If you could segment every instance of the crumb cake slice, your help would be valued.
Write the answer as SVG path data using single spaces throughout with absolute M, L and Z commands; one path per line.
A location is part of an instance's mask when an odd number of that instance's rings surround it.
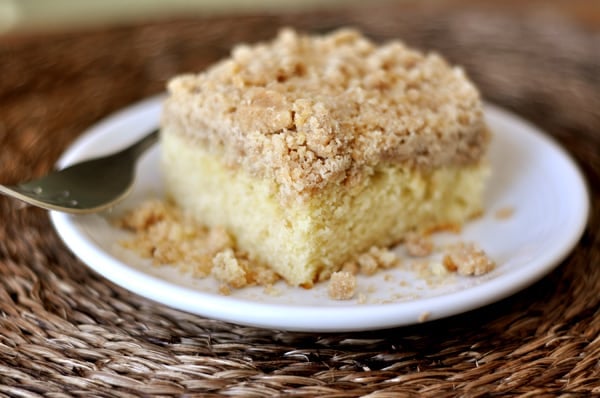
M 324 36 L 301 35 L 287 28 L 271 42 L 237 46 L 229 57 L 200 74 L 179 76 L 170 81 L 162 119 L 162 163 L 168 193 L 180 207 L 208 226 L 222 225 L 234 236 L 237 246 L 257 262 L 269 265 L 292 285 L 311 286 L 319 277 L 337 271 L 343 263 L 374 246 L 386 246 L 402 241 L 408 232 L 423 232 L 451 226 L 457 227 L 482 211 L 482 196 L 487 169 L 484 157 L 489 139 L 478 91 L 459 68 L 449 66 L 440 56 L 413 51 L 397 40 L 378 46 L 353 30 L 343 29 Z

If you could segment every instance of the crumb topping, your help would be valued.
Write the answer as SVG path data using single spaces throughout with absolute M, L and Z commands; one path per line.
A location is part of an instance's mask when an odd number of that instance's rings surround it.
M 430 168 L 451 164 L 463 165 L 477 163 L 483 155 L 488 140 L 479 93 L 460 68 L 451 66 L 436 53 L 423 54 L 408 48 L 398 40 L 378 46 L 354 30 L 344 29 L 322 36 L 301 35 L 290 29 L 283 29 L 272 42 L 236 46 L 229 57 L 202 73 L 177 76 L 168 85 L 170 95 L 165 104 L 162 121 L 163 129 L 181 134 L 222 156 L 229 165 L 243 167 L 251 173 L 274 180 L 280 186 L 280 194 L 288 197 L 311 193 L 333 183 L 356 184 L 379 164 L 385 163 Z

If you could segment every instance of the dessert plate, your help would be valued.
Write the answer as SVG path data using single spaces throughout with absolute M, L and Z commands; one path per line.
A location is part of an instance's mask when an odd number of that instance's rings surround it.
M 154 266 L 119 244 L 129 235 L 113 226 L 111 219 L 146 199 L 163 195 L 159 163 L 160 145 L 150 149 L 138 164 L 136 184 L 130 197 L 110 211 L 91 215 L 71 215 L 51 211 L 52 222 L 66 245 L 88 266 L 109 280 L 133 292 L 162 304 L 195 314 L 239 324 L 286 330 L 327 332 L 369 330 L 407 325 L 445 317 L 480 307 L 508 296 L 529 285 L 549 272 L 573 249 L 583 232 L 588 215 L 589 201 L 584 179 L 569 156 L 552 140 L 533 126 L 513 115 L 492 105 L 485 105 L 486 118 L 494 134 L 490 152 L 492 174 L 485 200 L 486 211 L 483 216 L 469 223 L 460 234 L 442 233 L 434 235 L 434 242 L 439 245 L 460 241 L 475 241 L 497 262 L 496 270 L 479 277 L 463 277 L 444 273 L 435 256 L 428 262 L 415 262 L 407 258 L 399 267 L 370 276 L 359 276 L 356 297 L 348 302 L 328 299 L 326 284 L 318 284 L 313 289 L 291 288 L 281 281 L 267 291 L 259 286 L 232 291 L 230 296 L 220 295 L 218 283 L 211 278 L 196 279 L 172 266 Z M 113 151 L 135 140 L 158 125 L 162 95 L 136 104 L 106 119 L 92 128 L 73 144 L 60 159 L 59 166 L 63 167 L 80 160 Z M 403 254 L 403 248 L 398 246 L 398 253 Z

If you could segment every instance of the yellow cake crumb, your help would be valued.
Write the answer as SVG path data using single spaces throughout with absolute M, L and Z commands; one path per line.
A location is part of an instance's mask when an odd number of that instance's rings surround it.
M 328 294 L 331 299 L 338 300 L 349 300 L 354 296 L 357 284 L 356 277 L 352 274 L 348 272 L 340 271 L 332 273 L 328 286 Z
M 443 261 L 443 265 L 451 272 L 456 272 L 462 275 L 482 275 L 491 271 L 495 268 L 496 265 L 494 261 L 490 259 L 484 251 L 473 242 L 461 242 L 450 247 L 448 251 L 444 256 Z

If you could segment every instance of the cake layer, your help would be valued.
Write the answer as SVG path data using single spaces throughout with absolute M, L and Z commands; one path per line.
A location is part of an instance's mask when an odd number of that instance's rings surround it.
M 331 185 L 303 200 L 281 202 L 279 192 L 281 186 L 271 179 L 251 174 L 247 170 L 226 164 L 223 157 L 195 142 L 181 132 L 168 127 L 162 130 L 162 153 L 164 176 L 168 192 L 176 202 L 203 224 L 224 226 L 235 238 L 238 247 L 248 252 L 254 259 L 269 265 L 292 285 L 311 286 L 321 272 L 336 270 L 346 261 L 376 245 L 385 246 L 400 241 L 407 232 L 434 229 L 441 226 L 459 225 L 482 210 L 481 200 L 487 168 L 480 163 L 463 166 L 451 165 L 433 170 L 404 167 L 392 164 L 383 164 L 377 167 L 359 183 Z

